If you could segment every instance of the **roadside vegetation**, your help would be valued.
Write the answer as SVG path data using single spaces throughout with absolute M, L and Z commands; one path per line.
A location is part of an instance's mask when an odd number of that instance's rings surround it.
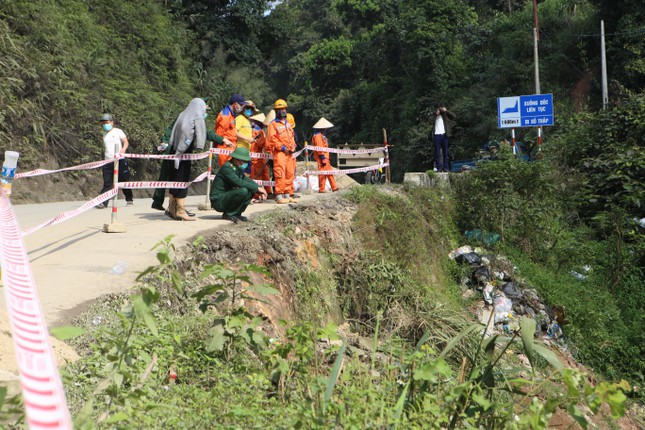
M 350 235 L 340 232 L 346 251 L 332 255 L 319 248 L 315 262 L 305 267 L 299 261 L 274 261 L 261 266 L 252 263 L 258 256 L 228 249 L 235 264 L 212 261 L 223 241 L 237 244 L 246 235 L 258 235 L 258 229 L 202 236 L 185 249 L 175 250 L 170 236 L 155 248 L 159 264 L 142 273 L 132 295 L 108 296 L 76 322 L 88 332 L 70 340 L 84 358 L 66 368 L 63 377 L 77 428 L 430 428 L 546 428 L 555 414 L 566 414 L 584 426 L 591 419 L 602 428 L 624 413 L 629 383 L 591 382 L 582 369 L 566 369 L 558 355 L 534 339 L 535 323 L 524 318 L 518 331 L 483 338 L 483 328 L 462 308 L 470 302 L 462 297 L 454 276 L 458 270 L 446 255 L 462 239 L 450 221 L 454 203 L 447 192 L 415 188 L 362 186 L 350 191 L 346 197 L 354 204 Z M 314 205 L 301 211 L 258 219 L 256 224 L 271 223 L 275 231 L 262 234 L 302 245 L 315 237 L 304 222 L 320 209 Z M 274 297 L 283 302 L 295 293 L 290 318 L 275 322 L 270 305 Z M 327 210 L 330 224 L 310 223 L 311 229 L 338 230 L 343 223 L 339 214 Z M 280 280 L 280 269 L 293 264 L 302 266 L 292 285 Z M 336 197 L 328 207 L 348 208 L 343 197 Z M 404 235 L 391 234 L 396 226 L 406 225 Z M 328 246 L 338 245 L 338 237 L 331 237 Z
M 253 232 L 198 239 L 188 249 L 176 250 L 168 237 L 155 249 L 159 263 L 141 275 L 134 294 L 108 297 L 76 323 L 83 329 L 62 330 L 84 357 L 64 372 L 66 390 L 77 428 L 546 428 L 552 416 L 564 413 L 584 428 L 593 413 L 595 426 L 614 429 L 626 406 L 642 404 L 645 334 L 645 191 L 644 6 L 642 1 L 548 0 L 538 2 L 541 36 L 542 91 L 554 93 L 556 126 L 544 131 L 544 149 L 532 164 L 515 159 L 505 145 L 496 158 L 463 175 L 451 175 L 452 190 L 397 186 L 356 188 L 330 206 L 306 213 L 301 209 L 255 219 Z M 266 0 L 212 1 L 111 0 L 99 2 L 14 0 L 0 3 L 0 148 L 20 151 L 20 169 L 41 167 L 44 162 L 68 166 L 102 158 L 97 114 L 110 111 L 129 136 L 132 152 L 152 152 L 162 131 L 193 96 L 206 96 L 216 112 L 233 92 L 241 92 L 265 109 L 278 97 L 287 99 L 305 141 L 310 125 L 323 114 L 334 121 L 331 142 L 381 142 L 383 127 L 391 137 L 393 178 L 432 168 L 429 117 L 435 101 L 443 101 L 459 116 L 451 148 L 456 158 L 474 158 L 481 143 L 509 138 L 496 128 L 494 97 L 532 93 L 532 1 L 289 0 L 270 9 Z M 463 270 L 447 257 L 451 250 L 470 241 L 462 233 L 475 229 L 501 237 L 487 251 L 508 257 L 547 303 L 566 312 L 565 339 L 573 358 L 594 370 L 594 377 L 563 367 L 559 356 L 534 340 L 530 321 L 522 320 L 517 331 L 485 339 L 467 309 L 475 304 L 458 285 Z M 600 111 L 598 20 L 606 20 L 611 105 Z M 260 234 L 275 252 L 221 254 L 221 244 L 257 244 Z M 12 423 L 20 418 L 20 404 L 4 402 L 0 389 L 0 410 Z M 150 166 L 133 162 L 134 179 L 148 177 Z M 521 131 L 520 140 L 535 143 L 534 131 Z M 320 215 L 342 209 L 335 219 Z M 281 305 L 285 307 L 279 317 L 269 314 Z M 642 415 L 631 419 L 645 427 Z

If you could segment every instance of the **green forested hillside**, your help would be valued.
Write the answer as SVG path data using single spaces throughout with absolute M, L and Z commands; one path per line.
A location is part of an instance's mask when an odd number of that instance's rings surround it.
M 444 101 L 459 117 L 452 149 L 457 158 L 469 158 L 483 142 L 509 137 L 496 129 L 495 97 L 533 93 L 533 5 L 531 1 L 343 0 L 294 0 L 271 2 L 265 0 L 209 1 L 112 0 L 103 2 L 14 0 L 0 3 L 2 58 L 0 148 L 21 149 L 25 165 L 37 164 L 36 151 L 65 162 L 92 159 L 100 152 L 94 120 L 98 112 L 113 111 L 140 153 L 149 149 L 168 121 L 194 96 L 211 96 L 213 107 L 219 108 L 233 91 L 240 91 L 266 108 L 277 97 L 287 98 L 303 133 L 322 114 L 334 119 L 333 139 L 338 142 L 380 142 L 382 128 L 388 129 L 394 148 L 394 175 L 400 178 L 404 171 L 430 167 L 429 116 L 434 101 Z M 555 94 L 557 129 L 576 111 L 596 111 L 600 106 L 599 21 L 605 18 L 612 104 L 619 104 L 642 91 L 645 79 L 642 1 L 539 1 L 541 90 Z M 547 144 L 551 128 L 545 131 Z

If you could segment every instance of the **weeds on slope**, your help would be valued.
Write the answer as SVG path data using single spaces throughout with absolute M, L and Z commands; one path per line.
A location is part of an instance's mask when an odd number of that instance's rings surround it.
M 545 428 L 552 413 L 564 407 L 582 424 L 587 419 L 577 408 L 579 403 L 597 411 L 601 403 L 609 403 L 615 416 L 622 414 L 624 384 L 605 384 L 593 389 L 579 372 L 561 370 L 559 362 L 533 344 L 530 324 L 524 324 L 522 330 L 511 337 L 483 338 L 481 325 L 452 324 L 453 309 L 429 305 L 430 301 L 418 295 L 409 300 L 392 296 L 383 301 L 376 293 L 362 301 L 372 315 L 361 337 L 332 323 L 322 324 L 316 319 L 283 322 L 283 331 L 272 335 L 249 311 L 249 299 L 238 300 L 252 289 L 273 294 L 270 286 L 254 285 L 246 269 L 206 265 L 195 274 L 176 278 L 172 245 L 169 240 L 159 245 L 159 264 L 145 274 L 152 284 L 141 283 L 142 293 L 113 302 L 113 311 L 81 341 L 90 345 L 88 354 L 68 370 L 65 381 L 77 428 L 322 428 Z M 410 337 L 402 330 L 395 330 L 394 303 L 412 315 L 423 309 L 429 322 L 428 329 Z M 383 264 L 388 271 L 382 278 L 376 273 L 361 286 L 382 282 L 393 285 L 406 282 L 409 272 Z M 529 369 L 514 362 L 509 352 L 522 350 L 532 359 Z M 568 392 L 546 398 L 554 381 L 565 381 Z M 537 365 L 539 354 L 544 355 L 551 367 Z M 182 307 L 167 305 L 178 297 L 184 298 Z M 219 327 L 220 340 L 213 342 L 213 327 Z M 436 330 L 435 327 L 454 326 L 454 331 Z M 253 299 L 263 300 L 263 294 L 252 295 Z M 416 281 L 402 288 L 420 286 Z

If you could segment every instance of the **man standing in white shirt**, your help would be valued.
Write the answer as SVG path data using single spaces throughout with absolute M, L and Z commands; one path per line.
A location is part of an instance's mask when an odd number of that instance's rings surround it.
M 104 159 L 113 161 L 115 153 L 115 148 L 118 153 L 123 154 L 125 153 L 129 145 L 126 135 L 121 129 L 114 127 L 114 120 L 111 114 L 105 114 L 99 119 L 103 130 L 104 154 Z M 114 171 L 114 166 L 111 162 L 102 167 L 103 179 L 103 187 L 99 194 L 105 193 L 113 187 Z M 119 165 L 118 182 L 129 182 L 129 170 L 127 160 L 123 158 L 119 160 Z M 126 206 L 133 206 L 133 194 L 131 189 L 122 189 L 124 195 L 126 199 Z M 97 206 L 97 208 L 105 208 L 109 205 L 107 200 Z
M 455 120 L 457 115 L 447 110 L 445 106 L 441 104 L 437 104 L 435 107 L 435 120 L 433 128 L 433 137 L 435 149 L 435 170 L 441 172 L 449 172 L 449 164 L 448 147 L 449 141 L 448 139 L 451 135 L 451 124 L 449 120 Z

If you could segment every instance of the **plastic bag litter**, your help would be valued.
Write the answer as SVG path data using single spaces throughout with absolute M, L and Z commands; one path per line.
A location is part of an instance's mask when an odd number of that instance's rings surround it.
M 512 300 L 506 297 L 502 293 L 494 298 L 493 305 L 494 303 L 495 314 L 494 319 L 496 324 L 499 323 L 507 322 L 513 317 L 512 308 Z
M 478 283 L 482 285 L 486 284 L 486 283 L 491 281 L 491 279 L 490 272 L 488 268 L 484 266 L 480 266 L 474 271 L 473 275 L 473 279 Z
M 307 176 L 298 176 L 294 178 L 293 186 L 294 184 L 294 192 L 299 192 L 307 189 Z M 309 186 L 311 190 L 319 191 L 319 185 L 318 176 L 312 174 L 309 178 Z M 331 191 L 331 186 L 327 180 L 325 187 L 326 191 Z
M 449 258 L 454 260 L 458 255 L 471 253 L 473 251 L 471 247 L 467 245 L 458 248 L 454 250 L 449 253 Z
M 121 275 L 125 273 L 127 270 L 127 266 L 128 268 L 127 262 L 119 260 L 114 265 L 108 272 L 108 273 L 117 275 Z
M 471 253 L 457 255 L 455 259 L 456 262 L 462 264 L 468 264 L 472 265 L 479 264 L 481 263 L 481 259 L 478 254 L 474 252 L 469 252 Z
M 485 302 L 489 304 L 493 304 L 493 296 L 494 286 L 487 282 L 483 290 L 483 297 Z
M 498 242 L 501 238 L 499 234 L 495 233 L 488 232 L 478 229 L 475 229 L 464 232 L 465 236 L 472 240 L 478 241 L 482 241 L 485 245 L 489 246 L 494 244 Z
M 502 291 L 508 298 L 513 299 L 518 299 L 522 298 L 522 292 L 519 288 L 516 282 L 506 282 L 502 287 Z
M 547 330 L 547 335 L 548 337 L 553 339 L 557 339 L 563 336 L 563 332 L 559 324 L 554 322 L 550 325 L 549 326 Z

